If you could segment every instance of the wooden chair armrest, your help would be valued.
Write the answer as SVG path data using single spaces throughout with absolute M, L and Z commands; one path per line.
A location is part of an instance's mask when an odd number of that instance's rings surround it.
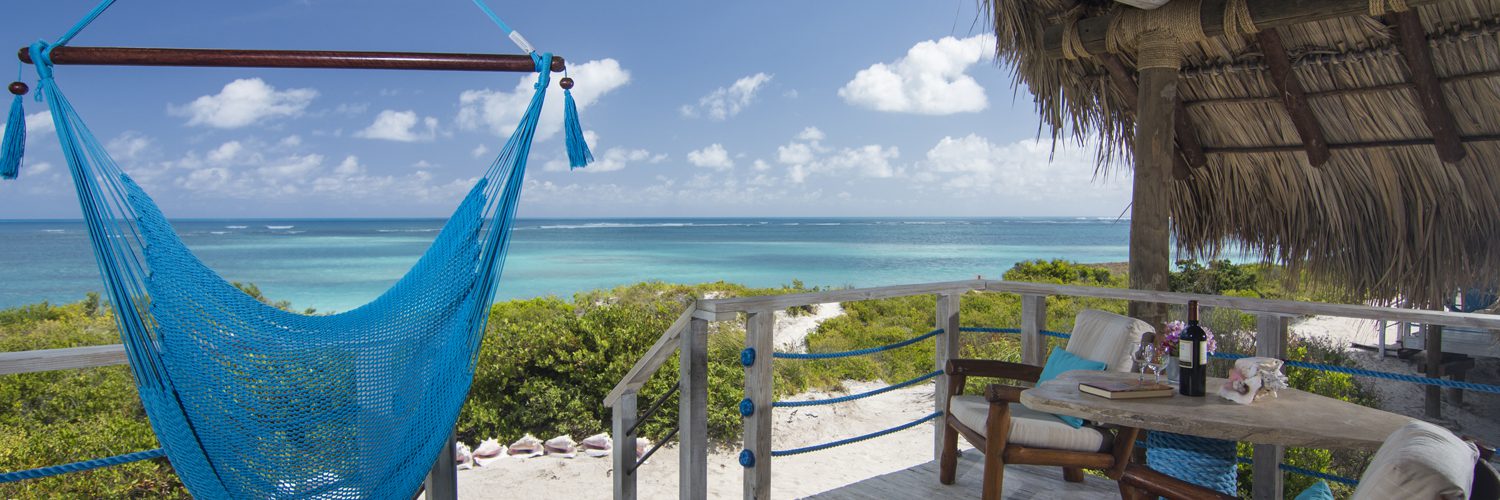
M 946 368 L 946 374 L 953 375 L 972 376 L 1011 379 L 1032 382 L 1036 382 L 1041 375 L 1042 367 L 995 360 L 967 359 L 949 359 Z
M 1216 491 L 1186 482 L 1159 472 L 1143 465 L 1131 464 L 1125 468 L 1125 472 L 1119 480 L 1121 485 L 1143 490 L 1153 495 L 1160 495 L 1170 499 L 1179 500 L 1237 500 L 1237 497 L 1228 496 Z
M 1022 391 L 1026 390 L 1025 388 L 1002 384 L 989 384 L 985 390 L 985 397 L 988 402 L 993 403 L 1019 403 Z

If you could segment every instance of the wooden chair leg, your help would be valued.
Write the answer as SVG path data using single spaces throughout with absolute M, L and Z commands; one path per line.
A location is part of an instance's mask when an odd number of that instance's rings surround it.
M 1118 485 L 1122 500 L 1147 500 L 1149 495 L 1145 492 L 1134 487 L 1130 486 L 1123 482 L 1119 482 Z
M 1001 500 L 1003 495 L 1004 472 L 1005 474 L 1004 452 L 1007 445 L 1010 428 L 1010 414 L 1008 404 L 992 404 L 987 419 L 987 427 L 985 449 L 984 477 L 982 491 L 982 500 Z
M 1078 467 L 1063 467 L 1063 475 L 1066 482 L 1078 483 L 1084 481 L 1084 472 L 1082 468 Z
M 949 485 L 954 484 L 956 477 L 957 445 L 958 433 L 956 429 L 945 422 L 944 427 L 943 442 L 940 457 L 940 475 L 939 479 L 941 484 Z

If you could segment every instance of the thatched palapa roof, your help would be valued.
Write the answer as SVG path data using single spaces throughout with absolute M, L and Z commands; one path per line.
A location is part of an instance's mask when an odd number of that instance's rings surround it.
M 1176 161 L 1169 187 L 1173 237 L 1180 248 L 1204 257 L 1235 243 L 1269 260 L 1305 269 L 1354 296 L 1435 305 L 1461 287 L 1493 284 L 1500 273 L 1500 0 L 1173 0 L 1160 9 L 1179 7 L 1179 19 L 1199 19 L 1204 38 L 1185 42 L 1178 85 Z M 1129 158 L 1134 125 L 1135 77 L 1139 52 L 1127 21 L 1113 21 L 1124 13 L 1141 14 L 1141 10 L 1108 0 L 990 0 L 986 3 L 996 32 L 999 61 L 1016 66 L 1018 80 L 1034 93 L 1040 114 L 1057 139 L 1102 139 L 1102 159 Z M 1246 12 L 1252 22 L 1243 23 L 1233 18 Z

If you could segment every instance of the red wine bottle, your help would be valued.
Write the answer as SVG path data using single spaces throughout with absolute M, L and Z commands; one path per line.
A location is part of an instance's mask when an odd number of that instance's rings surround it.
M 1206 394 L 1206 382 L 1208 353 L 1207 352 L 1208 341 L 1206 331 L 1199 325 L 1198 312 L 1198 304 L 1196 300 L 1187 302 L 1188 318 L 1187 325 L 1179 337 L 1178 347 L 1179 365 L 1179 391 L 1181 395 L 1200 397 Z

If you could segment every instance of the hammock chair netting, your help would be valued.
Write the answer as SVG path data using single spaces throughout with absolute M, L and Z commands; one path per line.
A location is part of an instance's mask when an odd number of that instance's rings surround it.
M 551 54 L 532 54 L 539 74 L 529 108 L 495 160 L 461 202 L 429 248 L 403 278 L 371 303 L 346 312 L 316 317 L 287 312 L 259 302 L 217 275 L 189 251 L 152 199 L 111 158 L 54 81 L 46 43 L 38 42 L 30 50 L 40 80 L 37 90 L 47 103 L 80 201 L 91 244 L 120 328 L 122 340 L 151 425 L 182 482 L 198 498 L 411 498 L 432 465 L 452 429 L 472 381 L 476 356 L 506 253 L 527 160 L 550 78 Z

